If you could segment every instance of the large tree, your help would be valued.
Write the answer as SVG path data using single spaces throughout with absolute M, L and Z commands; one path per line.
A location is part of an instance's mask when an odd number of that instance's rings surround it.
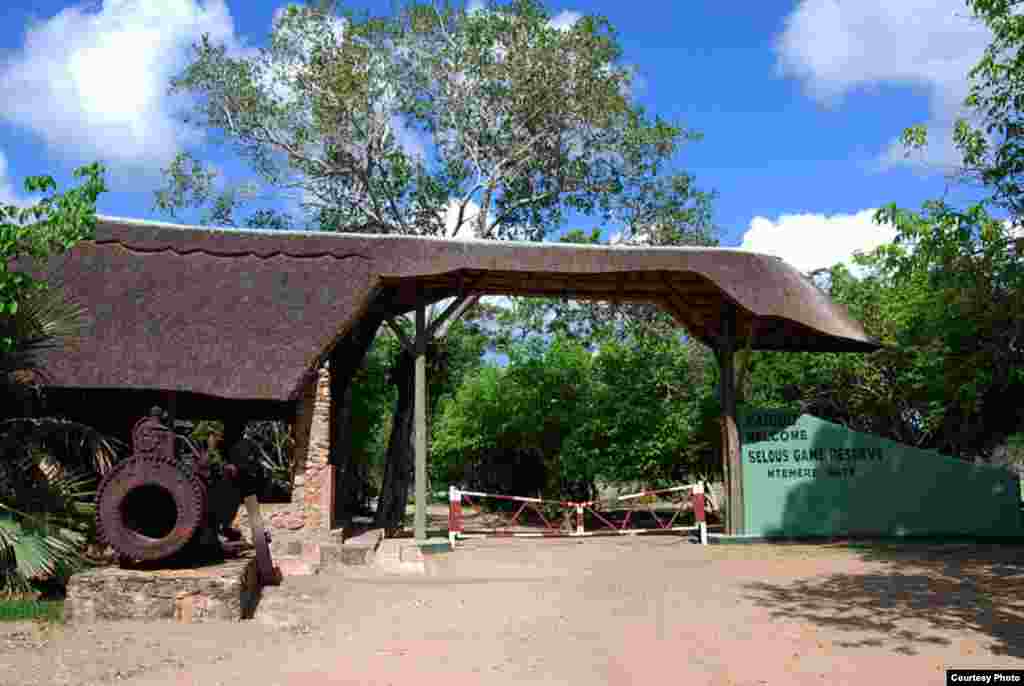
M 254 55 L 236 56 L 205 38 L 196 45 L 192 61 L 172 82 L 172 91 L 192 95 L 191 121 L 220 134 L 252 167 L 264 187 L 295 191 L 307 225 L 332 230 L 541 240 L 574 212 L 634 226 L 684 221 L 702 200 L 688 176 L 665 172 L 680 145 L 694 136 L 680 127 L 648 115 L 630 99 L 632 71 L 621 64 L 621 50 L 612 27 L 603 17 L 585 16 L 568 29 L 557 29 L 540 1 L 516 0 L 474 11 L 437 3 L 409 2 L 387 17 L 368 17 L 340 11 L 331 3 L 288 8 L 274 26 L 269 45 Z M 185 152 L 169 170 L 169 185 L 158 194 L 158 204 L 170 210 L 196 199 L 194 189 L 210 189 L 210 169 Z M 412 405 L 399 400 L 392 423 L 395 461 L 409 456 Z M 255 193 L 238 187 L 200 198 L 225 217 Z M 412 365 L 399 364 L 394 379 L 400 390 L 411 385 Z M 405 488 L 392 489 L 404 504 Z
M 932 389 L 933 402 L 922 414 L 922 424 L 944 450 L 967 456 L 985 456 L 1024 424 L 1024 417 L 1007 398 L 1018 397 L 1024 388 L 1024 248 L 1024 189 L 1020 186 L 1024 164 L 1024 58 L 1024 19 L 1013 0 L 967 0 L 968 9 L 992 31 L 993 38 L 979 63 L 969 72 L 970 91 L 964 104 L 970 116 L 956 122 L 953 140 L 962 161 L 953 179 L 982 191 L 983 199 L 962 209 L 941 200 L 931 200 L 918 213 L 890 205 L 878 211 L 877 220 L 894 224 L 899 231 L 894 245 L 883 247 L 874 257 L 879 270 L 907 297 L 895 311 L 905 329 L 905 344 L 931 355 L 925 378 Z M 903 137 L 909 151 L 927 145 L 927 130 L 919 124 L 906 130 Z

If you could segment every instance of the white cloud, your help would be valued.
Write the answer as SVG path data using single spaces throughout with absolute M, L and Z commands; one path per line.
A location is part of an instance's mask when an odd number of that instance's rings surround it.
M 582 16 L 581 13 L 568 10 L 564 10 L 549 20 L 549 25 L 557 29 L 564 31 L 569 31 Z
M 452 238 L 458 238 L 464 240 L 472 240 L 476 238 L 475 228 L 481 208 L 476 202 L 469 200 L 463 215 L 463 223 L 458 227 L 459 201 L 451 200 L 445 213 L 445 236 Z
M 237 50 L 232 18 L 224 0 L 141 0 L 105 0 L 97 9 L 94 5 L 70 7 L 45 20 L 34 22 L 27 27 L 23 46 L 0 65 L 0 116 L 40 136 L 50 147 L 75 160 L 101 159 L 113 165 L 152 169 L 165 164 L 183 144 L 196 140 L 197 132 L 189 132 L 173 117 L 171 100 L 166 94 L 170 77 L 187 63 L 191 44 L 208 32 L 214 42 L 222 42 Z
M 819 268 L 827 268 L 841 262 L 850 265 L 854 251 L 868 252 L 894 238 L 896 234 L 895 228 L 889 225 L 877 225 L 873 220 L 875 209 L 866 209 L 852 215 L 846 214 L 831 215 L 813 214 L 781 215 L 776 221 L 758 216 L 753 219 L 743 238 L 741 249 L 779 256 L 805 274 Z
M 569 30 L 583 15 L 579 12 L 568 10 L 563 10 L 549 20 L 548 25 L 554 28 L 565 31 Z M 466 13 L 470 15 L 489 12 L 489 8 L 484 0 L 470 0 L 466 7 Z
M 400 115 L 394 114 L 391 118 L 391 128 L 395 139 L 406 155 L 414 159 L 426 160 L 428 147 L 432 144 L 428 135 L 406 125 Z
M 631 233 L 628 239 L 623 231 L 615 231 L 609 237 L 609 245 L 635 246 L 650 245 L 652 237 L 651 231 L 642 228 Z
M 480 299 L 481 302 L 501 309 L 510 310 L 513 308 L 513 302 L 511 298 L 507 296 L 482 296 Z
M 891 142 L 880 158 L 883 165 L 908 163 L 951 166 L 960 160 L 951 142 L 952 122 L 964 113 L 961 108 L 968 89 L 967 72 L 977 63 L 990 39 L 990 33 L 984 25 L 972 18 L 963 3 L 945 3 L 932 0 L 858 0 L 854 3 L 835 0 L 802 0 L 786 20 L 784 31 L 775 39 L 780 73 L 802 80 L 811 97 L 826 105 L 838 105 L 846 94 L 883 85 L 900 85 L 926 89 L 929 98 L 931 143 L 925 155 L 906 158 L 898 139 L 904 127 L 921 122 L 894 121 Z
M 15 188 L 14 181 L 10 178 L 7 159 L 4 153 L 0 150 L 0 205 L 16 205 L 21 206 L 26 203 Z

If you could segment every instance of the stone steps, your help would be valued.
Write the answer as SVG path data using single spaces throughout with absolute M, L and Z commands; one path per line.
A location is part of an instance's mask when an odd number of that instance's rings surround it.
M 429 575 L 437 573 L 438 569 L 444 567 L 443 559 L 448 556 L 442 554 L 451 551 L 450 542 L 446 539 L 434 539 L 419 542 L 406 538 L 385 539 L 380 542 L 372 564 L 377 569 L 389 574 Z
M 381 543 L 373 560 L 374 567 L 388 573 L 399 574 L 423 574 L 425 570 L 423 555 L 415 543 L 407 539 L 384 539 Z
M 333 569 L 342 566 L 363 566 L 372 564 L 383 536 L 382 530 L 372 530 L 341 543 L 335 539 L 325 541 L 305 541 L 293 540 L 271 546 L 274 563 L 280 570 L 284 577 L 314 575 L 323 570 Z

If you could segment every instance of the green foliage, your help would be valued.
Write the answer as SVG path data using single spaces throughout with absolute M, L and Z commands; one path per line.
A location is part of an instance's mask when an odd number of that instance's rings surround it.
M 276 501 L 285 501 L 289 498 L 292 488 L 292 449 L 294 442 L 288 423 L 280 421 L 261 421 L 247 423 L 245 430 L 245 438 L 252 440 L 256 446 L 259 455 L 258 461 L 266 482 L 265 490 L 260 498 Z
M 30 593 L 32 583 L 54 578 L 64 580 L 83 564 L 80 551 L 90 536 L 95 508 L 93 502 L 95 481 L 93 476 L 64 468 L 55 460 L 28 443 L 20 454 L 5 451 L 0 466 L 0 565 L 0 594 Z
M 12 205 L 0 205 L 0 328 L 0 353 L 9 354 L 15 349 L 16 339 L 7 319 L 16 315 L 21 302 L 28 292 L 45 288 L 45 284 L 24 271 L 25 266 L 38 266 L 51 255 L 60 254 L 69 249 L 78 241 L 91 237 L 95 226 L 95 201 L 106 188 L 102 176 L 105 169 L 98 163 L 74 170 L 74 176 L 86 178 L 82 185 L 56 194 L 56 184 L 51 176 L 38 176 L 26 178 L 24 185 L 26 192 L 45 194 L 34 206 L 22 208 Z M 21 271 L 11 270 L 13 260 L 22 262 Z
M 199 446 L 208 454 L 211 464 L 216 465 L 222 464 L 225 456 L 221 452 L 222 447 L 218 441 L 214 441 L 210 444 L 210 438 L 224 436 L 224 422 L 217 420 L 200 420 L 195 423 L 189 432 L 188 437 L 194 445 Z
M 464 483 L 498 492 L 525 494 L 541 491 L 550 497 L 591 497 L 594 482 L 640 480 L 656 485 L 683 477 L 684 472 L 713 473 L 714 447 L 706 431 L 716 406 L 707 402 L 712 379 L 703 376 L 706 369 L 694 364 L 691 346 L 672 338 L 639 337 L 623 342 L 606 340 L 595 355 L 565 336 L 556 335 L 549 345 L 537 337 L 513 345 L 509 350 L 510 361 L 506 370 L 488 366 L 467 377 L 454 396 L 442 401 L 434 428 L 431 457 L 435 480 L 441 483 Z
M 876 221 L 890 223 L 899 230 L 895 241 L 861 260 L 874 270 L 879 303 L 893 350 L 873 357 L 899 358 L 887 382 L 900 388 L 899 395 L 913 399 L 910 412 L 925 444 L 953 454 L 988 456 L 1004 439 L 1024 425 L 1024 417 L 1008 399 L 1021 393 L 1024 332 L 1024 237 L 1020 234 L 1022 202 L 1022 119 L 1024 62 L 1020 59 L 1024 38 L 1024 17 L 1015 8 L 1019 3 L 1006 0 L 967 0 L 967 5 L 992 33 L 992 40 L 978 64 L 967 74 L 971 87 L 965 103 L 972 117 L 956 122 L 953 141 L 961 155 L 958 180 L 982 187 L 988 194 L 984 201 L 959 210 L 940 200 L 926 202 L 919 213 L 888 205 L 877 212 Z M 922 125 L 909 128 L 902 138 L 910 150 L 927 144 L 927 132 Z M 993 210 L 1010 214 L 1006 221 L 992 214 Z
M 64 600 L 36 600 L 28 598 L 12 598 L 10 599 L 0 599 L 0 621 L 19 622 L 24 621 L 39 620 L 49 623 L 64 623 Z
M 698 136 L 657 118 L 651 119 L 628 99 L 632 72 L 618 64 L 621 52 L 614 30 L 604 17 L 585 16 L 568 31 L 554 29 L 542 2 L 518 0 L 476 13 L 434 3 L 406 2 L 389 16 L 376 18 L 333 9 L 334 3 L 288 7 L 274 27 L 268 46 L 251 56 L 237 57 L 205 37 L 195 45 L 192 62 L 172 80 L 171 90 L 195 98 L 189 122 L 220 133 L 267 185 L 301 194 L 310 224 L 324 229 L 444 235 L 446 211 L 455 209 L 455 231 L 470 227 L 478 237 L 540 239 L 560 224 L 567 209 L 618 220 L 631 228 L 696 223 L 707 219 L 708 197 L 696 190 L 689 175 L 662 173 L 681 144 Z M 214 172 L 184 152 L 166 171 L 167 186 L 156 193 L 156 207 L 172 214 L 179 208 L 213 204 L 203 220 L 232 225 L 234 211 L 251 196 L 249 186 L 215 192 Z M 418 136 L 425 147 L 422 156 L 403 143 Z
M 391 425 L 387 417 L 395 403 L 397 379 L 391 378 L 388 370 L 396 369 L 400 345 L 395 335 L 378 335 L 370 349 L 363 366 L 357 375 L 353 388 L 354 449 L 357 455 L 365 455 L 374 466 L 375 481 L 379 483 Z M 427 346 L 427 370 L 428 392 L 427 422 L 431 425 L 443 400 L 455 394 L 465 378 L 481 367 L 481 357 L 489 345 L 489 339 L 482 329 L 483 322 L 491 315 L 489 306 L 478 303 L 466 311 L 463 317 L 453 322 L 443 338 L 434 338 Z M 396 323 L 412 336 L 411 323 L 405 318 L 397 318 Z
M 1006 463 L 1016 465 L 1024 465 L 1024 432 L 1020 432 L 1012 435 L 1007 438 L 1006 445 Z M 1024 499 L 1024 493 L 1021 498 Z
M 589 474 L 606 481 L 641 481 L 653 485 L 662 485 L 683 477 L 687 471 L 706 471 L 713 447 L 699 436 L 704 408 L 703 400 L 711 388 L 691 365 L 691 352 L 686 345 L 671 337 L 657 336 L 639 336 L 623 342 L 611 340 L 601 346 L 591 365 L 592 390 L 585 416 L 570 436 L 564 458 L 569 472 Z
M 974 123 L 961 119 L 955 125 L 954 141 L 962 156 L 962 177 L 979 182 L 991 192 L 990 199 L 998 206 L 1008 209 L 1013 217 L 1018 217 L 1023 209 L 1021 181 L 1024 169 L 1024 90 L 1021 77 L 1024 73 L 1020 50 L 1024 43 L 1024 16 L 1014 8 L 1020 3 L 1006 0 L 967 0 L 967 4 L 992 34 L 992 40 L 978 64 L 967 74 L 972 84 L 965 105 L 972 111 Z
M 390 426 L 389 421 L 396 394 L 395 387 L 388 383 L 387 372 L 393 354 L 391 338 L 378 335 L 367 354 L 361 367 L 357 373 L 352 386 L 352 429 L 350 449 L 358 461 L 369 465 L 369 491 L 375 491 L 380 488 Z
M 113 464 L 115 448 L 111 441 L 87 426 L 61 419 L 42 417 L 8 419 L 0 422 L 0 594 L 28 592 L 32 584 L 51 579 L 61 582 L 82 564 L 81 548 L 94 538 L 94 489 L 97 477 Z
M 991 33 L 992 39 L 981 59 L 966 75 L 970 82 L 969 93 L 964 103 L 971 116 L 955 121 L 952 141 L 962 157 L 955 175 L 958 179 L 983 188 L 988 192 L 988 203 L 1009 211 L 1011 217 L 1019 217 L 1024 207 L 1021 182 L 1024 171 L 1024 94 L 1024 63 L 1019 54 L 1024 41 L 1024 15 L 1015 9 L 1021 3 L 1011 0 L 967 0 L 966 5 Z M 928 142 L 928 133 L 924 125 L 918 124 L 904 130 L 902 141 L 908 152 L 925 148 Z
M 46 287 L 32 287 L 19 294 L 15 314 L 0 316 L 0 339 L 13 341 L 13 347 L 0 352 L 0 416 L 14 416 L 26 407 L 30 407 L 38 394 L 38 390 L 34 383 L 39 371 L 34 366 L 39 355 L 48 349 L 70 344 L 78 334 L 84 310 L 65 296 L 59 284 L 52 282 Z
M 81 549 L 93 534 L 95 476 L 111 464 L 114 447 L 90 428 L 63 419 L 23 417 L 0 421 L 0 594 L 26 594 L 34 583 L 65 579 L 82 563 Z M 9 418 L 15 408 L 6 404 L 14 399 L 28 406 L 37 353 L 45 348 L 67 344 L 79 329 L 82 309 L 65 299 L 59 288 L 51 288 L 23 270 L 40 268 L 48 257 L 63 253 L 80 240 L 91 237 L 95 224 L 95 200 L 105 189 L 102 165 L 95 164 L 75 170 L 75 176 L 86 178 L 83 185 L 59 195 L 52 177 L 31 177 L 25 183 L 26 191 L 45 194 L 33 207 L 0 206 L 0 382 L 4 391 L 1 408 Z
M 856 259 L 867 274 L 857 279 L 841 266 L 831 269 L 830 294 L 887 347 L 871 355 L 755 353 L 750 400 L 760 406 L 800 406 L 822 417 L 906 443 L 964 457 L 987 456 L 1024 421 L 1015 404 L 1004 401 L 1023 391 L 1021 339 L 1023 316 L 1020 257 L 1007 249 L 1006 226 L 978 212 L 959 213 L 933 202 L 925 214 L 917 215 L 891 207 L 881 210 L 879 220 L 894 222 L 900 230 L 898 241 Z

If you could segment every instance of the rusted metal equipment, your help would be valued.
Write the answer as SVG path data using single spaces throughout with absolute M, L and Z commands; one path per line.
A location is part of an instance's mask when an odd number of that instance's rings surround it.
M 161 408 L 154 407 L 148 416 L 137 422 L 132 432 L 133 454 L 115 465 L 100 483 L 97 498 L 97 526 L 100 537 L 117 552 L 123 565 L 146 562 L 178 563 L 220 558 L 224 554 L 217 534 L 222 531 L 228 538 L 234 538 L 230 524 L 243 499 L 256 491 L 259 479 L 240 465 L 229 463 L 221 474 L 214 474 L 206 454 L 189 445 L 192 454 L 177 454 L 175 433 L 161 421 Z M 267 541 L 261 532 L 260 540 L 254 542 L 260 553 L 266 553 Z

